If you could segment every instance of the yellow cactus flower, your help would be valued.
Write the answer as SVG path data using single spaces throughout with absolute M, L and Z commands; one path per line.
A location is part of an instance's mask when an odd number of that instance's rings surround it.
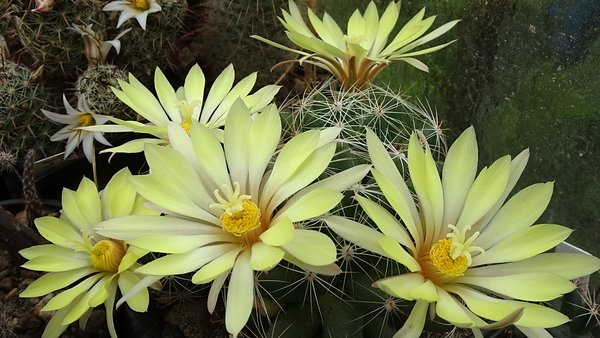
M 251 115 L 265 108 L 273 99 L 281 86 L 269 85 L 257 90 L 254 94 L 249 94 L 256 81 L 256 73 L 252 73 L 234 85 L 235 71 L 231 64 L 217 77 L 205 99 L 205 77 L 200 67 L 196 64 L 190 69 L 183 86 L 175 90 L 158 67 L 155 73 L 155 86 L 158 99 L 130 73 L 129 78 L 129 83 L 119 80 L 121 90 L 112 88 L 117 97 L 149 122 L 148 124 L 135 121 L 125 121 L 114 118 L 109 119 L 117 125 L 107 125 L 84 128 L 91 131 L 116 132 L 133 132 L 152 135 L 156 138 L 144 138 L 131 141 L 121 146 L 105 150 L 102 152 L 115 152 L 132 153 L 144 151 L 144 144 L 170 145 L 168 126 L 174 124 L 180 127 L 189 134 L 192 120 L 197 121 L 205 125 L 222 139 L 222 130 L 226 117 L 234 101 L 240 97 L 250 109 Z
M 35 246 L 19 251 L 28 261 L 21 267 L 33 270 L 50 272 L 32 283 L 21 293 L 19 297 L 39 297 L 74 284 L 75 285 L 53 297 L 41 311 L 57 311 L 47 325 L 42 337 L 53 338 L 60 336 L 71 322 L 79 320 L 81 327 L 85 327 L 89 314 L 93 308 L 103 303 L 106 308 L 107 323 L 111 337 L 117 337 L 113 321 L 113 311 L 117 289 L 124 294 L 128 292 L 146 276 L 133 271 L 142 265 L 136 261 L 148 252 L 129 245 L 125 242 L 101 236 L 93 230 L 93 226 L 105 220 L 127 215 L 157 215 L 158 213 L 143 206 L 144 199 L 136 193 L 128 180 L 131 174 L 127 168 L 114 175 L 103 191 L 98 193 L 94 183 L 85 177 L 81 182 L 77 191 L 63 190 L 62 200 L 63 208 L 60 219 L 53 217 L 42 217 L 35 220 L 36 226 L 42 236 L 53 244 Z M 144 289 L 128 300 L 128 304 L 134 311 L 145 312 L 149 302 L 148 291 Z
M 293 0 L 289 1 L 289 12 L 283 10 L 283 18 L 279 19 L 285 27 L 287 36 L 293 43 L 309 52 L 292 49 L 256 35 L 252 37 L 281 49 L 297 53 L 303 57 L 298 62 L 307 62 L 326 69 L 338 79 L 346 90 L 363 89 L 371 83 L 386 66 L 393 62 L 404 61 L 418 69 L 428 72 L 428 66 L 413 57 L 442 49 L 455 41 L 416 51 L 414 49 L 442 35 L 456 25 L 459 20 L 449 22 L 422 37 L 433 24 L 435 16 L 424 19 L 425 8 L 416 14 L 399 32 L 389 44 L 385 44 L 398 19 L 400 11 L 400 2 L 391 1 L 380 18 L 376 5 L 371 1 L 363 14 L 357 9 L 349 19 L 345 35 L 338 25 L 329 14 L 325 13 L 322 20 L 311 10 L 307 11 L 312 30 L 304 21 L 298 7 Z
M 361 165 L 314 183 L 328 166 L 336 150 L 336 138 L 340 130 L 336 128 L 309 131 L 295 136 L 281 148 L 271 170 L 267 170 L 280 141 L 282 128 L 278 109 L 273 105 L 269 106 L 253 120 L 242 100 L 238 99 L 233 105 L 225 123 L 223 144 L 212 131 L 196 120 L 192 120 L 190 135 L 176 124 L 169 127 L 172 148 L 146 144 L 145 154 L 150 168 L 150 173 L 130 179 L 137 191 L 167 216 L 128 216 L 103 222 L 94 227 L 99 234 L 123 240 L 142 249 L 167 254 L 135 270 L 141 273 L 159 276 L 189 273 L 195 271 L 191 281 L 197 284 L 212 283 L 208 299 L 208 309 L 213 312 L 220 290 L 229 275 L 225 323 L 228 331 L 236 338 L 249 319 L 255 300 L 255 271 L 269 271 L 284 260 L 314 272 L 331 275 L 342 271 L 334 263 L 336 259 L 336 247 L 327 235 L 313 230 L 295 228 L 295 223 L 319 216 L 337 205 L 343 196 L 340 192 L 358 181 L 367 173 L 369 166 Z
M 410 176 L 418 201 L 418 208 L 404 180 L 376 135 L 368 130 L 367 138 L 369 153 L 374 165 L 373 176 L 400 220 L 381 206 L 362 196 L 355 197 L 380 231 L 335 215 L 325 220 L 331 229 L 344 238 L 362 247 L 403 264 L 408 271 L 397 276 L 388 277 L 375 282 L 374 286 L 393 296 L 414 301 L 415 305 L 407 321 L 394 337 L 419 337 L 423 329 L 428 310 L 454 325 L 472 329 L 477 337 L 481 336 L 480 329 L 491 329 L 513 324 L 527 332 L 542 337 L 550 336 L 543 329 L 563 324 L 570 319 L 559 312 L 536 303 L 554 299 L 573 290 L 575 285 L 568 281 L 600 269 L 600 258 L 581 254 L 544 253 L 566 239 L 573 230 L 556 224 L 534 224 L 549 203 L 553 188 L 552 182 L 531 185 L 517 193 L 505 202 L 527 163 L 529 152 L 524 151 L 511 161 L 509 156 L 502 157 L 477 175 L 477 144 L 473 127 L 464 132 L 450 148 L 440 177 L 434 160 L 427 145 L 423 151 L 416 134 L 411 137 L 408 150 L 408 161 Z

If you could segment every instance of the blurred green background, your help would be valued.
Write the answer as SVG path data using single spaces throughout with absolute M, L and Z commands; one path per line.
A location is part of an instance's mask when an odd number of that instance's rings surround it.
M 515 191 L 537 182 L 555 181 L 555 191 L 550 205 L 537 223 L 556 223 L 575 229 L 568 241 L 595 255 L 600 256 L 600 166 L 600 43 L 600 1 L 592 0 L 447 0 L 443 1 L 402 1 L 401 16 L 396 31 L 425 5 L 426 16 L 437 15 L 433 28 L 457 18 L 463 19 L 454 29 L 431 44 L 457 39 L 456 43 L 438 52 L 418 57 L 430 67 L 429 75 L 402 63 L 391 64 L 378 78 L 378 83 L 396 89 L 408 90 L 407 95 L 428 103 L 439 113 L 451 141 L 471 124 L 476 128 L 480 150 L 480 166 L 486 166 L 505 154 L 514 156 L 527 147 L 531 154 L 529 163 Z M 369 0 L 320 0 L 318 5 L 343 26 L 355 8 L 365 9 Z M 381 13 L 389 1 L 375 0 Z

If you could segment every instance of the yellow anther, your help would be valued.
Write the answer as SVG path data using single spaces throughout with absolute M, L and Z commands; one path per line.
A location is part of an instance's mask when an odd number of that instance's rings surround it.
M 149 9 L 149 7 L 146 1 L 147 0 L 130 0 L 130 1 L 134 6 L 140 10 L 144 11 Z
M 180 125 L 186 132 L 189 136 L 191 132 L 190 133 L 192 122 L 188 120 L 184 120 L 186 121 L 181 122 Z
M 433 264 L 437 267 L 440 272 L 450 276 L 461 276 L 468 267 L 468 261 L 466 256 L 459 256 L 455 259 L 451 258 L 450 251 L 452 247 L 452 240 L 448 239 L 439 240 L 439 241 L 430 248 L 430 257 Z
M 95 121 L 92 115 L 88 113 L 89 114 L 82 114 L 77 117 L 79 122 L 81 123 L 81 125 L 85 127 L 86 126 L 94 125 L 95 123 Z
M 223 229 L 228 232 L 239 237 L 257 228 L 261 225 L 260 221 L 261 211 L 254 202 L 250 201 L 251 196 L 247 195 L 240 195 L 240 186 L 238 182 L 234 182 L 234 189 L 232 190 L 230 186 L 225 184 L 221 187 L 226 194 L 226 198 L 222 197 L 218 189 L 214 191 L 215 196 L 219 203 L 210 204 L 210 208 L 219 208 L 224 210 L 220 218 Z
M 255 203 L 245 199 L 242 203 L 242 210 L 230 215 L 225 212 L 222 214 L 220 219 L 224 230 L 234 235 L 239 237 L 259 227 L 261 223 L 260 222 L 261 212 Z
M 103 271 L 112 272 L 117 272 L 122 259 L 126 253 L 126 246 L 120 241 L 110 239 L 106 239 L 100 241 L 94 245 L 94 248 L 90 256 L 90 260 L 95 268 Z
M 479 232 L 475 232 L 466 240 L 466 234 L 472 228 L 466 225 L 461 232 L 455 225 L 447 225 L 453 231 L 447 235 L 448 239 L 442 239 L 432 246 L 429 253 L 431 261 L 437 268 L 441 272 L 449 276 L 461 276 L 466 269 L 472 264 L 472 257 L 471 252 L 478 251 L 482 254 L 486 252 L 480 247 L 471 245 L 479 235 Z

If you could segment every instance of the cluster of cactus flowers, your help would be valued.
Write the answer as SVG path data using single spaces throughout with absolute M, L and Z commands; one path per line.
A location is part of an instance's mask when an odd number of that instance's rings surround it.
M 187 10 L 187 2 L 183 0 L 165 1 L 163 7 L 153 0 L 107 2 L 98 0 L 83 0 L 65 1 L 43 0 L 33 1 L 12 0 L 3 2 L 0 6 L 0 94 L 0 106 L 3 110 L 0 125 L 0 149 L 21 158 L 29 148 L 35 149 L 38 157 L 48 157 L 60 152 L 62 148 L 48 138 L 61 129 L 60 123 L 50 121 L 40 109 L 53 112 L 70 109 L 61 100 L 65 93 L 70 104 L 75 105 L 82 95 L 95 113 L 130 119 L 133 115 L 126 105 L 116 99 L 110 86 L 118 86 L 117 79 L 125 79 L 130 71 L 144 77 L 148 68 L 166 67 L 174 50 L 174 43 L 182 27 L 182 22 Z
M 47 325 L 43 337 L 58 337 L 76 320 L 84 329 L 92 310 L 104 303 L 110 337 L 118 337 L 112 313 L 125 302 L 133 311 L 146 312 L 150 299 L 148 288 L 160 288 L 161 281 L 188 275 L 192 284 L 209 284 L 207 306 L 211 314 L 225 294 L 225 327 L 230 334 L 241 337 L 263 324 L 253 313 L 271 316 L 287 303 L 295 288 L 269 288 L 269 282 L 285 282 L 281 269 L 302 276 L 289 284 L 307 283 L 317 298 L 316 284 L 326 284 L 327 294 L 319 298 L 352 302 L 352 296 L 371 286 L 382 298 L 383 312 L 396 314 L 399 299 L 412 308 L 396 328 L 394 337 L 420 337 L 426 328 L 428 316 L 471 331 L 477 337 L 483 337 L 482 331 L 513 325 L 528 337 L 552 337 L 546 329 L 566 324 L 570 317 L 538 302 L 551 301 L 577 289 L 572 280 L 600 270 L 600 259 L 589 255 L 546 252 L 567 238 L 572 230 L 556 224 L 534 224 L 551 201 L 553 182 L 535 184 L 511 195 L 530 157 L 527 149 L 513 158 L 507 155 L 478 172 L 478 151 L 474 128 L 469 128 L 449 147 L 436 114 L 396 92 L 371 83 L 388 62 L 403 61 L 424 71 L 427 67 L 412 57 L 441 49 L 450 43 L 418 51 L 411 50 L 447 32 L 456 22 L 448 23 L 419 39 L 434 22 L 418 13 L 384 49 L 399 14 L 399 3 L 391 2 L 380 19 L 372 2 L 363 15 L 357 10 L 350 20 L 357 29 L 344 35 L 330 16 L 320 19 L 309 9 L 308 16 L 316 35 L 304 22 L 296 4 L 292 1 L 282 20 L 291 40 L 312 53 L 300 51 L 303 60 L 329 70 L 336 78 L 278 107 L 272 102 L 280 86 L 268 85 L 253 91 L 256 73 L 236 82 L 233 66 L 226 67 L 207 91 L 202 68 L 193 65 L 181 87 L 174 89 L 159 68 L 155 68 L 154 93 L 132 74 L 124 78 L 102 73 L 112 81 L 113 102 L 133 111 L 140 117 L 99 115 L 90 105 L 82 93 L 76 110 L 65 100 L 67 116 L 39 110 L 49 118 L 67 124 L 53 139 L 68 139 L 67 152 L 82 141 L 86 157 L 94 162 L 94 139 L 104 143 L 104 133 L 137 133 L 145 136 L 103 151 L 121 156 L 143 152 L 150 172 L 133 176 L 127 168 L 118 172 L 103 189 L 85 177 L 76 190 L 63 189 L 61 218 L 44 217 L 34 220 L 38 230 L 51 244 L 36 246 L 20 251 L 28 261 L 23 268 L 47 272 L 21 293 L 21 297 L 39 297 L 65 288 L 41 310 L 56 312 Z M 154 0 L 114 2 L 107 10 L 123 9 L 117 27 L 133 16 L 146 28 L 159 7 Z M 99 64 L 110 45 L 118 50 L 121 44 L 103 39 L 87 25 L 77 29 L 95 49 L 85 56 Z M 327 329 L 330 336 L 341 336 L 338 331 Z M 363 274 L 350 282 L 355 271 Z M 265 334 L 272 337 L 275 324 Z M 278 47 L 289 48 L 258 38 Z

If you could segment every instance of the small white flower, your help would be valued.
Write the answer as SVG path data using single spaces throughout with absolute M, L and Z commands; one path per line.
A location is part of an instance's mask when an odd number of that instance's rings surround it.
M 80 25 L 73 25 L 73 30 L 81 34 L 84 40 L 85 46 L 84 53 L 90 64 L 97 65 L 104 65 L 106 58 L 112 47 L 116 49 L 117 55 L 120 51 L 121 44 L 118 39 L 131 30 L 130 28 L 122 32 L 113 40 L 103 41 L 103 34 L 99 31 L 97 32 L 92 29 L 92 23 L 86 26 Z
M 147 18 L 148 14 L 160 11 L 162 7 L 154 0 L 117 0 L 119 1 L 114 1 L 106 5 L 103 9 L 105 11 L 122 11 L 118 21 L 117 28 L 121 26 L 123 22 L 134 16 L 138 21 L 141 27 L 145 30 Z
M 101 132 L 90 131 L 79 129 L 81 127 L 96 125 L 102 125 L 108 121 L 106 116 L 93 113 L 90 109 L 84 95 L 81 95 L 78 101 L 78 110 L 74 109 L 68 102 L 63 94 L 63 102 L 67 111 L 67 115 L 53 113 L 42 109 L 42 113 L 53 121 L 66 125 L 49 139 L 56 141 L 67 139 L 67 145 L 65 151 L 65 159 L 82 141 L 84 153 L 87 159 L 92 163 L 93 143 L 94 139 L 108 146 L 112 146 L 104 137 Z
M 54 6 L 54 0 L 36 0 L 36 8 L 31 11 L 37 13 L 42 13 L 50 11 Z

